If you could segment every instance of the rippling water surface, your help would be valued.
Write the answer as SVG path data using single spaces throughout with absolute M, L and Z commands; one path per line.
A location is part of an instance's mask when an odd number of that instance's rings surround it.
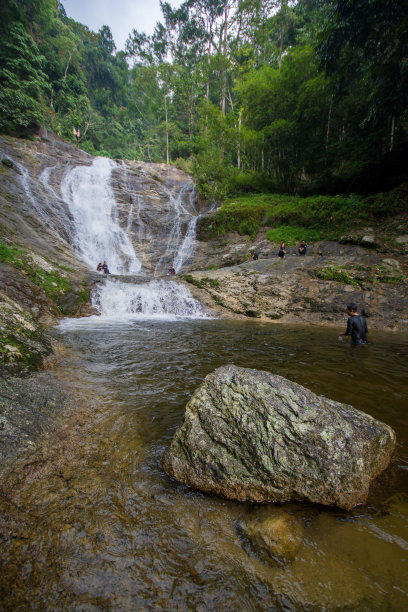
M 252 322 L 136 320 L 109 324 L 90 320 L 73 323 L 62 332 L 73 352 L 57 373 L 72 381 L 94 401 L 93 417 L 71 460 L 60 470 L 22 490 L 16 502 L 24 510 L 20 537 L 10 540 L 3 554 L 2 592 L 7 591 L 6 608 L 22 609 L 107 610 L 240 610 L 303 609 L 404 610 L 408 608 L 408 376 L 408 338 L 390 334 L 371 334 L 372 344 L 363 348 L 337 342 L 337 331 L 317 328 L 283 327 Z M 392 468 L 372 488 L 368 504 L 349 513 L 308 504 L 284 504 L 284 509 L 297 516 L 303 526 L 303 543 L 295 561 L 285 566 L 267 566 L 248 551 L 236 528 L 239 519 L 261 508 L 207 496 L 171 481 L 159 466 L 160 457 L 182 419 L 184 406 L 206 374 L 227 363 L 267 370 L 285 376 L 333 399 L 351 404 L 390 424 L 397 431 L 398 453 Z

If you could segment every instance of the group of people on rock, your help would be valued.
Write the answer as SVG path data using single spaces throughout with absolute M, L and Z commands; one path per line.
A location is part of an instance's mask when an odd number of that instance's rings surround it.
M 297 251 L 299 256 L 305 256 L 307 253 L 307 244 L 305 240 L 302 240 L 298 247 Z M 278 257 L 281 259 L 285 258 L 287 251 L 286 245 L 283 241 L 279 246 Z M 255 261 L 259 259 L 258 253 L 252 248 L 249 253 L 248 260 L 251 261 Z
M 338 334 L 340 342 L 344 336 L 350 336 L 350 341 L 352 345 L 364 345 L 368 343 L 367 338 L 367 325 L 365 316 L 359 314 L 357 305 L 353 302 L 346 305 L 346 311 L 349 318 L 345 333 Z M 307 244 L 305 240 L 302 240 L 297 249 L 299 256 L 305 256 L 307 252 Z M 286 246 L 284 242 L 282 242 L 279 247 L 278 256 L 282 260 L 286 254 Z M 258 255 L 254 249 L 251 249 L 249 255 L 249 261 L 253 261 L 258 259 Z
M 298 255 L 301 256 L 305 256 L 307 252 L 307 245 L 305 240 L 302 240 L 298 248 Z M 286 252 L 286 246 L 284 242 L 282 242 L 279 247 L 278 256 L 278 257 L 282 259 L 285 258 Z
M 105 274 L 110 274 L 110 272 L 106 261 L 104 261 L 102 265 L 102 263 L 98 263 L 97 269 L 97 272 Z

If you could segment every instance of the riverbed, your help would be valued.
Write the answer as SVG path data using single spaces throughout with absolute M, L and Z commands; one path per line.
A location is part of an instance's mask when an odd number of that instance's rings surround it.
M 2 551 L 1 609 L 94 610 L 323 610 L 340 609 L 367 610 L 407 610 L 408 603 L 408 336 L 380 333 L 371 333 L 369 346 L 355 347 L 337 340 L 336 330 L 316 327 L 283 326 L 246 321 L 142 319 L 106 320 L 95 318 L 67 322 L 57 333 L 71 349 L 55 370 L 55 374 L 71 384 L 91 402 L 91 417 L 70 459 L 43 478 L 22 484 L 12 495 L 11 516 L 15 508 L 15 519 Z M 289 565 L 265 565 L 243 539 L 237 527 L 241 517 L 261 511 L 259 506 L 207 496 L 172 481 L 159 466 L 161 456 L 182 419 L 185 404 L 206 375 L 220 365 L 231 364 L 270 371 L 286 377 L 334 400 L 349 403 L 394 427 L 397 435 L 397 455 L 391 467 L 372 488 L 367 504 L 349 512 L 303 503 L 269 505 L 270 513 L 282 509 L 297 516 L 303 527 L 303 543 L 295 560 Z

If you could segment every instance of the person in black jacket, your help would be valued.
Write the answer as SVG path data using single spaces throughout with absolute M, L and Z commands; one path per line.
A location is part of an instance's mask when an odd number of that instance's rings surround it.
M 307 248 L 306 241 L 302 239 L 301 243 L 298 248 L 298 252 L 299 256 L 305 256 L 307 252 Z
M 358 345 L 367 344 L 367 326 L 365 317 L 359 314 L 358 313 L 358 306 L 354 303 L 348 303 L 347 306 L 347 313 L 349 317 L 347 324 L 347 327 L 345 332 L 338 336 L 351 336 L 351 344 Z

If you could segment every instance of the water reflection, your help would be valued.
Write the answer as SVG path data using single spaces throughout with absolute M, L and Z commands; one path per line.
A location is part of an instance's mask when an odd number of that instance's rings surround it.
M 112 609 L 233 610 L 300 609 L 407 609 L 406 567 L 408 560 L 408 421 L 406 414 L 408 391 L 407 365 L 408 338 L 386 334 L 371 334 L 368 347 L 353 347 L 337 341 L 336 331 L 317 328 L 282 327 L 251 322 L 206 321 L 136 321 L 100 327 L 96 322 L 65 332 L 65 339 L 76 352 L 58 374 L 73 380 L 96 400 L 94 420 L 72 460 L 57 473 L 22 490 L 14 499 L 17 525 L 3 552 L 3 601 L 8 605 L 48 609 L 97 610 Z M 268 567 L 247 550 L 236 527 L 241 518 L 260 511 L 259 507 L 206 496 L 171 481 L 159 468 L 159 459 L 181 420 L 186 402 L 207 373 L 226 363 L 263 369 L 289 378 L 335 400 L 349 403 L 390 424 L 398 432 L 398 460 L 372 491 L 368 504 L 350 513 L 304 504 L 284 504 L 285 510 L 297 516 L 303 527 L 303 544 L 294 562 L 284 567 Z

